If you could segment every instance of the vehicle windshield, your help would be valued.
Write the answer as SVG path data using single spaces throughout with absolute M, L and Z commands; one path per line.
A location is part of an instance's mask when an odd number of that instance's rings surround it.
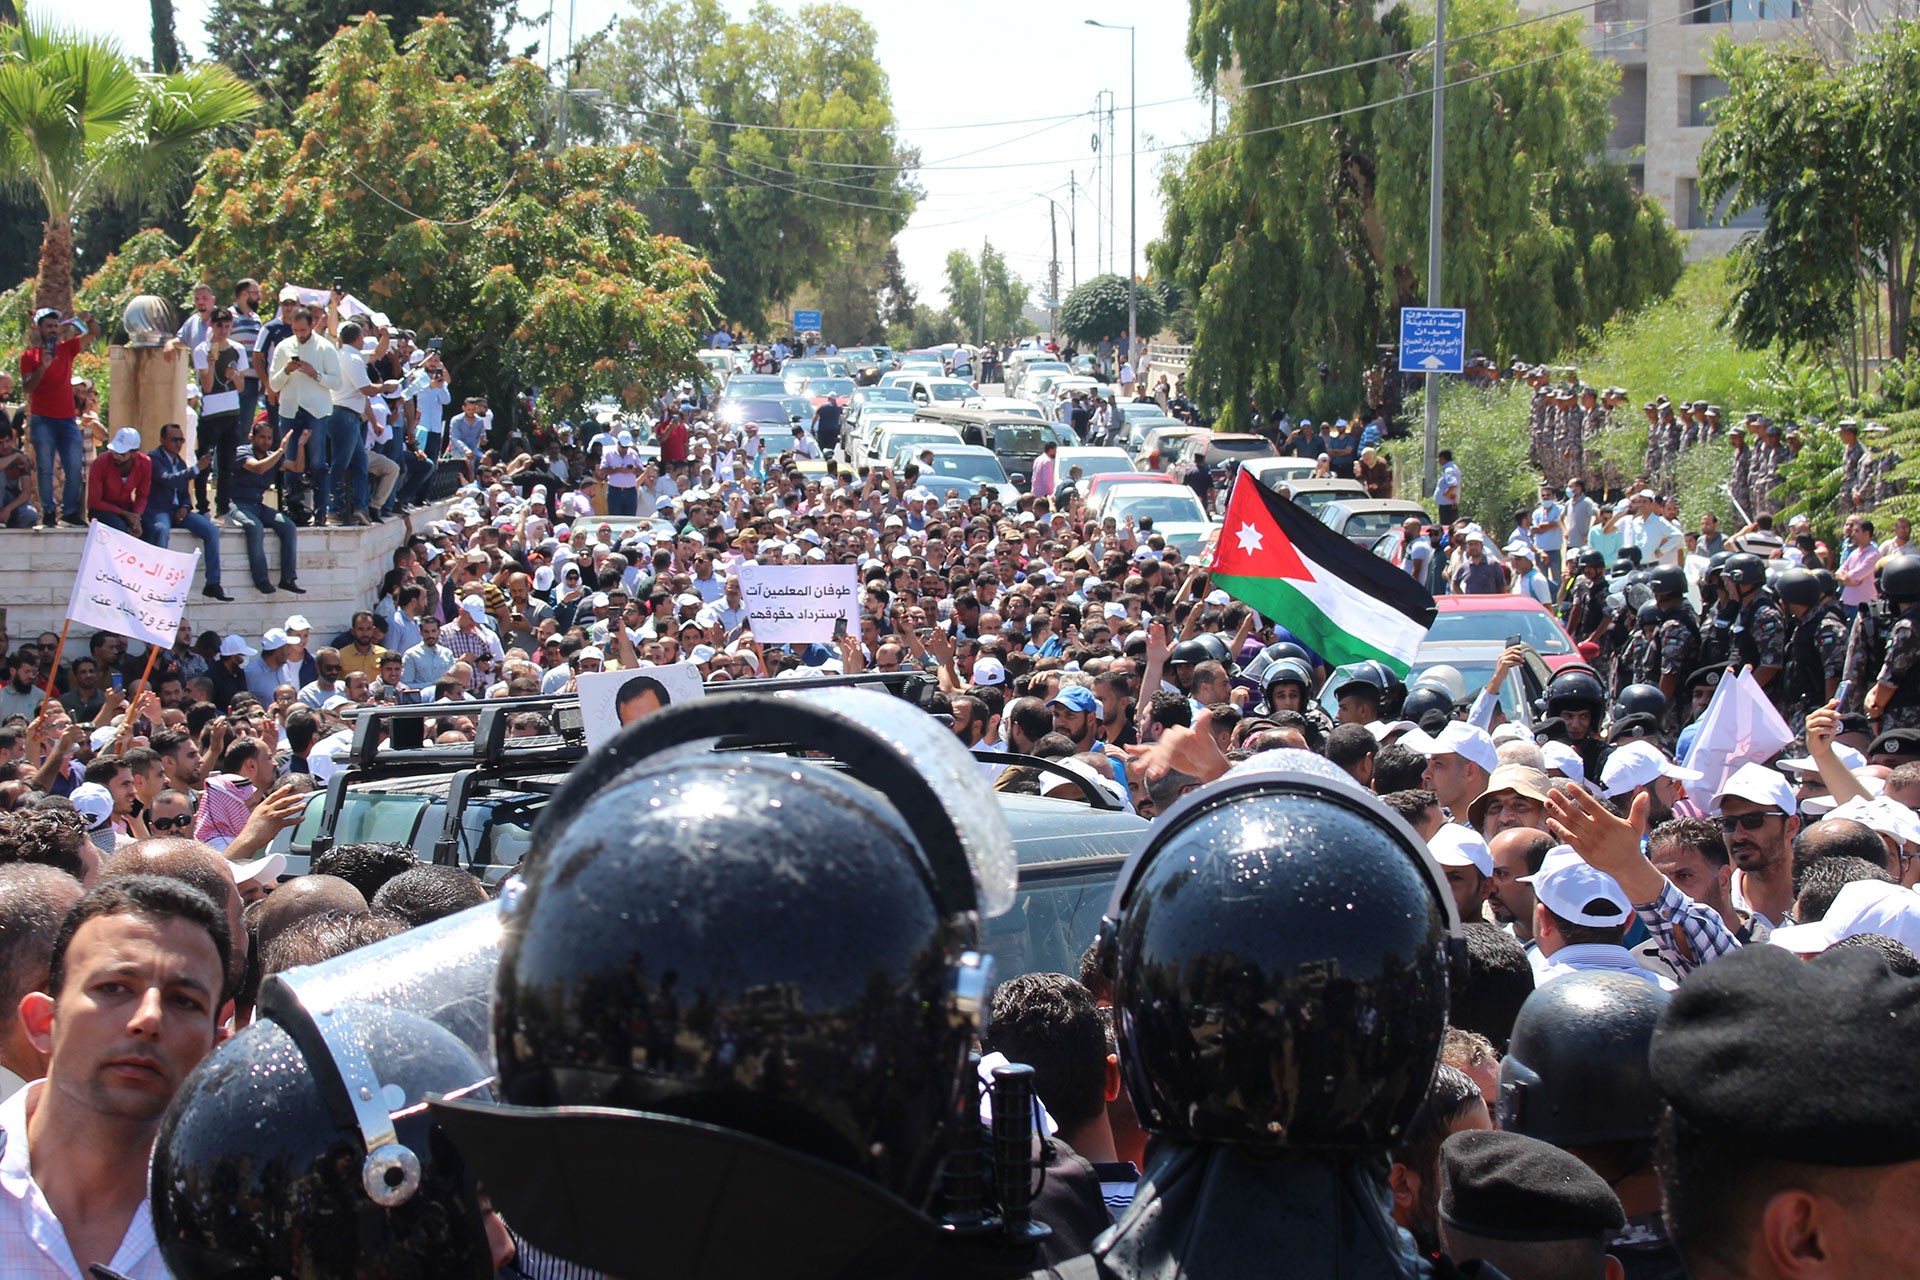
M 885 402 L 911 402 L 911 395 L 904 387 L 893 385 L 877 386 L 865 388 L 865 403 L 871 404 L 876 401 Z
M 1354 513 L 1347 520 L 1342 531 L 1346 537 L 1357 542 L 1370 543 L 1381 535 L 1399 528 L 1406 518 L 1405 514 L 1389 511 Z M 1491 638 L 1478 636 L 1468 637 L 1463 635 L 1455 638 Z
M 730 398 L 771 393 L 778 393 L 784 390 L 784 380 L 778 376 L 737 374 L 729 380 L 727 391 Z
M 1122 520 L 1130 516 L 1137 522 L 1150 517 L 1157 523 L 1206 523 L 1207 517 L 1196 496 L 1182 485 L 1155 485 L 1152 490 L 1117 491 L 1103 508 L 1102 514 Z
M 1078 973 L 1081 953 L 1095 940 L 1118 870 L 1110 867 L 1100 870 L 1049 878 L 1030 884 L 1024 874 L 1012 910 L 986 922 L 986 947 L 994 959 L 994 975 L 1000 980 L 1027 973 Z
M 1006 475 L 998 459 L 991 454 L 936 453 L 930 465 L 922 468 L 937 476 L 956 476 L 986 483 L 1006 483 Z
M 1499 705 L 1506 718 L 1519 723 L 1531 723 L 1523 712 L 1527 700 L 1525 680 L 1518 670 L 1510 672 L 1500 688 Z M 1460 672 L 1464 687 L 1472 697 L 1485 687 L 1492 674 L 1493 662 L 1480 663 L 1449 661 L 1444 664 Z M 1318 700 L 1330 717 L 1338 717 L 1338 700 L 1333 693 L 1335 682 L 1330 680 L 1323 689 Z M 1441 664 L 1438 660 L 1421 660 L 1417 657 L 1406 680 L 1409 687 L 1418 682 L 1420 675 L 1429 668 Z
M 1042 449 L 1043 433 L 1039 427 L 999 427 L 994 430 L 994 449 L 997 454 L 1030 457 L 1038 455 Z
M 932 399 L 936 401 L 959 401 L 978 394 L 971 386 L 961 383 L 936 382 L 930 384 L 928 389 Z
M 395 794 L 366 791 L 347 791 L 335 821 L 333 840 L 336 846 L 369 841 L 398 843 L 413 847 L 415 829 L 421 814 L 428 806 L 429 797 L 418 794 Z M 304 818 L 294 840 L 310 843 L 312 836 L 305 833 L 308 818 L 314 821 L 313 835 L 317 835 L 320 806 L 314 806 Z
M 743 424 L 747 422 L 770 423 L 786 423 L 790 418 L 784 401 L 767 398 L 751 399 L 729 401 L 723 410 L 722 417 L 729 422 Z
M 797 377 L 831 376 L 833 370 L 825 360 L 800 360 L 798 361 L 789 361 L 782 366 L 782 375 L 788 378 Z
M 1078 467 L 1083 477 L 1111 474 L 1138 474 L 1131 462 L 1123 457 L 1091 456 L 1076 456 L 1069 451 L 1061 450 L 1057 457 L 1057 472 L 1063 476 L 1069 475 L 1074 467 Z
M 855 389 L 855 384 L 851 378 L 819 377 L 808 380 L 805 389 L 806 394 L 815 397 L 832 396 L 842 398 L 850 397 Z
M 1273 451 L 1267 442 L 1256 439 L 1223 439 L 1216 437 L 1209 442 L 1209 453 L 1232 458 L 1246 459 L 1269 456 Z
M 1355 495 L 1331 490 L 1310 491 L 1302 492 L 1297 491 L 1292 494 L 1292 500 L 1317 518 L 1322 508 L 1334 501 Z
M 1543 655 L 1564 655 L 1575 651 L 1562 628 L 1547 614 L 1530 610 L 1501 610 L 1450 611 L 1439 614 L 1428 636 L 1432 642 L 1453 643 L 1465 641 L 1503 641 L 1517 633 L 1529 645 Z

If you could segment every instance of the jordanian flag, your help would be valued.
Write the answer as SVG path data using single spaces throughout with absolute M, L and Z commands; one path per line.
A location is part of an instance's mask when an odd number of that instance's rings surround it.
M 1231 493 L 1210 570 L 1213 584 L 1295 634 L 1333 667 L 1372 658 L 1404 677 L 1417 648 L 1435 620 L 1437 609 L 1432 595 L 1401 569 L 1361 548 L 1242 471 Z

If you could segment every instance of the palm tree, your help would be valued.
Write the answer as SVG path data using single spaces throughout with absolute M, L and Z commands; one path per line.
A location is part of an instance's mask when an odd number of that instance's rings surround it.
M 260 107 L 255 91 L 221 64 L 203 64 L 165 75 L 145 74 L 110 41 L 33 23 L 24 13 L 17 24 L 0 24 L 0 182 L 38 192 L 46 211 L 34 305 L 70 310 L 73 301 L 73 221 L 92 207 L 105 202 L 139 204 L 168 189 L 171 179 L 202 158 L 211 134 L 246 122 Z

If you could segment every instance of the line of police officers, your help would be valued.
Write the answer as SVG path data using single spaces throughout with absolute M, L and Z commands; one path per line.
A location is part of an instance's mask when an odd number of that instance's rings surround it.
M 1012 844 L 973 760 L 948 732 L 907 704 L 850 689 L 772 699 L 718 695 L 641 720 L 573 773 L 542 812 L 521 874 L 498 902 L 262 986 L 259 1022 L 216 1051 L 173 1103 L 152 1157 L 153 1218 L 167 1264 L 178 1277 L 493 1277 L 488 1227 L 498 1213 L 534 1255 L 617 1276 L 943 1277 L 1414 1276 L 1451 1273 L 1391 1223 L 1385 1154 L 1427 1096 L 1457 983 L 1473 981 L 1451 893 L 1416 833 L 1325 759 L 1292 750 L 1259 755 L 1170 808 L 1118 875 L 1096 949 L 1112 991 L 1126 1088 L 1152 1143 L 1136 1199 L 1087 1256 L 1055 1257 L 1029 1209 L 1034 1156 L 1018 1069 L 998 1073 L 1012 1099 L 983 1131 L 973 1055 L 992 987 L 982 922 L 1016 902 Z M 1655 1127 L 1675 1131 L 1664 1181 L 1673 1236 L 1628 1259 L 1633 1276 L 1679 1275 L 1679 1260 L 1733 1274 L 1785 1274 L 1723 1260 L 1752 1254 L 1755 1183 L 1726 1175 L 1750 1157 L 1777 1183 L 1796 1162 L 1875 1169 L 1920 1157 L 1920 1123 L 1909 1106 L 1861 1121 L 1905 1075 L 1865 1080 L 1826 1041 L 1878 1036 L 1867 1065 L 1920 1055 L 1920 984 L 1896 988 L 1877 955 L 1800 962 L 1761 946 L 1714 963 L 1669 1002 L 1642 984 L 1585 975 L 1534 995 L 1516 1025 L 1499 1095 L 1504 1127 L 1565 1149 L 1611 1184 L 1630 1215 L 1648 1212 Z M 1501 1144 L 1446 1149 L 1442 1220 L 1479 1241 L 1605 1243 L 1623 1215 L 1585 1180 L 1530 1175 L 1560 1157 Z M 1745 1061 L 1746 1099 L 1727 1101 L 1726 1063 Z

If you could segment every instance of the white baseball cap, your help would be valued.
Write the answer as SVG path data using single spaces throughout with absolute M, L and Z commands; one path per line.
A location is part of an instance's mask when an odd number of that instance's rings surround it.
M 135 452 L 139 449 L 141 442 L 140 434 L 135 428 L 124 427 L 115 431 L 110 440 L 108 447 L 111 452 L 122 455 Z
M 312 628 L 310 621 L 302 614 L 289 615 L 284 624 L 284 630 L 291 634 L 298 632 L 309 632 Z
M 1841 743 L 1834 743 L 1832 748 L 1837 759 L 1850 772 L 1867 766 L 1868 759 L 1856 749 Z M 1819 774 L 1819 764 L 1809 755 L 1804 757 L 1782 760 L 1777 763 L 1777 769 L 1794 773 Z
M 1843 884 L 1823 919 L 1815 922 L 1783 926 L 1772 931 L 1768 942 L 1801 955 L 1821 953 L 1849 936 L 1870 933 L 1894 938 L 1912 949 L 1920 950 L 1920 894 L 1905 886 L 1876 880 L 1861 880 Z
M 716 657 L 716 650 L 711 646 L 704 643 L 693 648 L 688 656 L 690 661 L 697 664 L 703 664 L 711 662 Z
M 287 862 L 284 853 L 270 852 L 259 858 L 245 862 L 238 862 L 222 859 L 237 885 L 242 885 L 274 881 L 284 872 Z
M 484 622 L 487 616 L 484 602 L 478 594 L 473 594 L 465 597 L 461 602 L 461 610 L 477 623 Z
M 1539 745 L 1547 773 L 1557 773 L 1569 779 L 1585 784 L 1587 780 L 1583 758 L 1573 748 L 1564 742 L 1550 740 Z
M 1006 683 L 1006 669 L 998 659 L 991 657 L 983 657 L 976 660 L 973 670 L 972 683 L 978 686 L 996 686 Z
M 1757 763 L 1746 763 L 1734 772 L 1712 797 L 1710 812 L 1718 813 L 1725 798 L 1739 798 L 1757 804 L 1774 808 L 1789 816 L 1798 814 L 1798 805 L 1791 785 L 1785 777 L 1777 771 Z
M 1619 746 L 1610 753 L 1602 770 L 1601 783 L 1603 796 L 1612 798 L 1625 794 L 1662 776 L 1683 782 L 1697 782 L 1704 776 L 1700 772 L 1688 769 L 1667 758 L 1657 746 L 1644 740 L 1635 740 Z
M 237 635 L 228 635 L 222 641 L 218 656 L 222 658 L 237 656 L 248 657 L 256 655 L 258 651 L 247 645 L 243 638 Z
M 1618 926 L 1633 915 L 1633 907 L 1625 892 L 1613 877 L 1591 866 L 1569 846 L 1559 845 L 1549 851 L 1537 873 L 1519 878 L 1521 882 L 1530 884 L 1538 900 L 1556 916 L 1572 924 L 1600 927 Z
M 1461 824 L 1449 822 L 1443 825 L 1428 842 L 1428 847 L 1436 862 L 1443 866 L 1473 867 L 1483 875 L 1491 875 L 1494 869 L 1488 846 L 1478 833 Z
M 1429 755 L 1456 754 L 1478 765 L 1490 774 L 1500 764 L 1497 746 L 1487 732 L 1465 721 L 1450 721 L 1439 734 L 1430 738 L 1431 748 L 1424 752 Z
M 268 651 L 283 647 L 289 643 L 289 637 L 283 628 L 268 628 L 262 637 L 262 649 Z
M 71 792 L 68 799 L 82 816 L 89 834 L 97 833 L 106 828 L 111 821 L 114 805 L 113 797 L 105 786 L 95 783 L 82 783 Z

